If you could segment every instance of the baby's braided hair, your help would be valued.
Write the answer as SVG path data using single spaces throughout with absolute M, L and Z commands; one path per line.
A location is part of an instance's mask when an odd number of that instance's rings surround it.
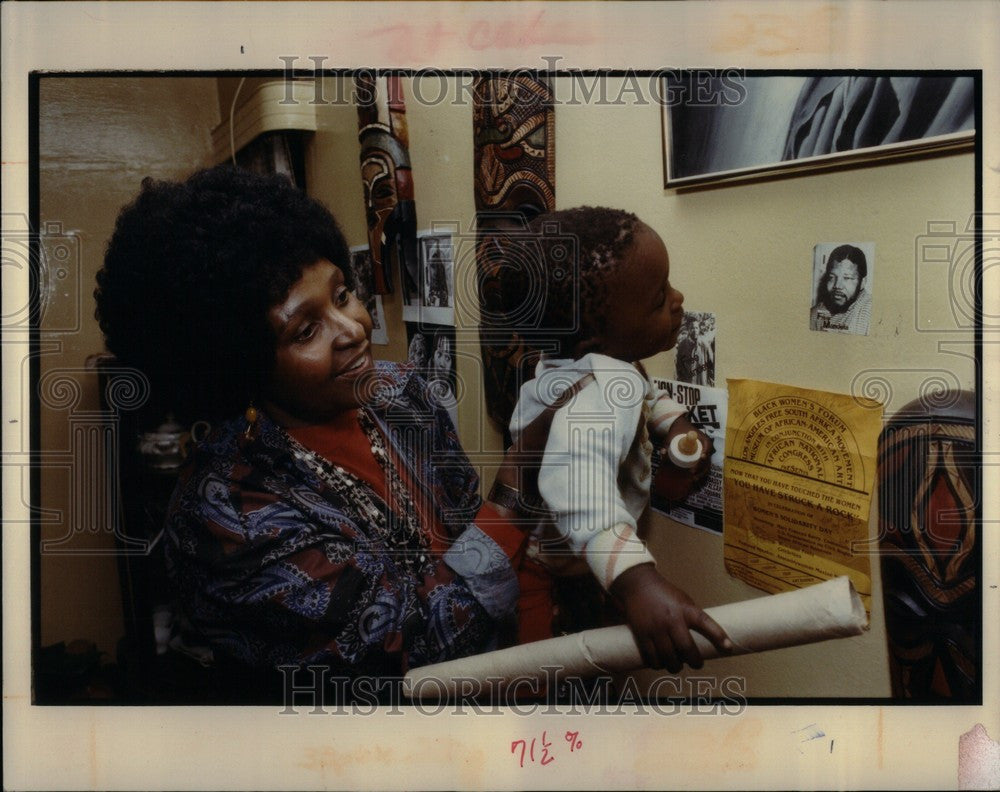
M 514 301 L 532 300 L 525 324 L 517 329 L 535 346 L 554 349 L 558 355 L 569 355 L 578 342 L 602 330 L 611 307 L 606 298 L 609 283 L 626 260 L 640 221 L 635 214 L 618 209 L 584 206 L 543 214 L 529 223 L 529 235 L 524 246 L 513 244 L 508 277 L 504 289 Z

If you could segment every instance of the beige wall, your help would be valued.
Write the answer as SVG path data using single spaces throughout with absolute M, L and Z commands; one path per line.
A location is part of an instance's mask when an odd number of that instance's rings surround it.
M 112 655 L 124 630 L 111 524 L 111 504 L 102 496 L 106 455 L 92 444 L 100 436 L 99 397 L 96 377 L 83 371 L 86 357 L 103 350 L 103 339 L 94 319 L 93 287 L 119 208 L 137 194 L 142 177 L 177 178 L 208 161 L 211 128 L 220 122 L 215 79 L 139 78 L 117 79 L 42 79 L 40 95 L 40 218 L 43 223 L 59 223 L 72 240 L 73 257 L 65 278 L 54 277 L 42 323 L 41 348 L 41 447 L 51 456 L 41 469 L 42 505 L 42 541 L 54 543 L 41 559 L 41 645 L 81 638 L 95 641 L 99 649 Z M 94 431 L 85 454 L 72 446 L 73 424 Z M 77 382 L 78 398 L 63 399 L 61 382 Z
M 970 358 L 938 351 L 938 342 L 946 338 L 966 344 L 965 353 L 971 355 L 971 334 L 918 333 L 915 326 L 916 244 L 930 220 L 954 220 L 963 228 L 973 210 L 974 160 L 969 154 L 682 194 L 663 189 L 660 109 L 655 105 L 597 106 L 557 105 L 556 121 L 557 201 L 559 208 L 591 203 L 631 209 L 662 235 L 670 254 L 672 283 L 684 292 L 686 309 L 717 314 L 717 384 L 729 378 L 751 378 L 843 393 L 867 393 L 885 401 L 888 414 L 919 395 L 922 382 L 940 376 L 958 386 L 972 389 L 975 369 Z M 873 558 L 873 619 L 868 635 L 855 639 L 714 662 L 707 671 L 718 677 L 733 675 L 745 678 L 749 696 L 881 696 L 890 694 L 878 558 Z M 813 244 L 844 241 L 875 242 L 873 314 L 868 338 L 808 331 Z M 652 514 L 648 540 L 663 572 L 705 607 L 758 596 L 759 592 L 724 572 L 721 538 Z M 672 376 L 673 352 L 659 355 L 647 364 L 651 376 Z M 930 295 L 920 294 L 945 311 L 948 297 L 944 291 Z M 569 99 L 566 80 L 557 84 L 557 98 Z M 874 382 L 884 377 L 892 392 Z

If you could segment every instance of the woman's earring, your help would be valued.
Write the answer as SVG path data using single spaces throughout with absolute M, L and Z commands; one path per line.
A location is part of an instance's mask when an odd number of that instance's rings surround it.
M 258 417 L 258 413 L 251 400 L 251 402 L 245 412 L 244 416 L 247 422 L 246 428 L 244 432 L 244 437 L 249 439 L 255 431 Z
M 199 444 L 207 438 L 211 431 L 211 427 L 210 423 L 204 420 L 198 420 L 193 423 L 189 431 L 190 440 L 196 444 Z

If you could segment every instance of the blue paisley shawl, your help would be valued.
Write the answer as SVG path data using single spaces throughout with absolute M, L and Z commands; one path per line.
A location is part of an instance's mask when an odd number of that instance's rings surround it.
M 256 668 L 285 664 L 325 664 L 339 674 L 396 676 L 411 667 L 495 649 L 499 628 L 513 617 L 518 591 L 515 573 L 505 552 L 473 522 L 480 507 L 477 479 L 445 410 L 436 405 L 424 381 L 407 367 L 378 363 L 378 391 L 367 408 L 413 481 L 412 499 L 427 498 L 447 530 L 450 547 L 442 558 L 427 557 L 424 563 L 405 563 L 395 544 L 366 517 L 354 487 L 364 487 L 375 503 L 383 504 L 368 486 L 352 478 L 350 488 L 329 486 L 294 454 L 288 436 L 261 411 L 255 432 L 247 439 L 244 419 L 228 420 L 199 445 L 173 496 L 167 519 L 165 553 L 186 617 L 218 652 Z M 389 534 L 396 528 L 396 516 L 389 514 Z

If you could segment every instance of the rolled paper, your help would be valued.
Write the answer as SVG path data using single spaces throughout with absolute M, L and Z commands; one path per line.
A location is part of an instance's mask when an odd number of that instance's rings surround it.
M 668 457 L 673 464 L 682 468 L 690 468 L 696 466 L 702 454 L 702 445 L 695 431 L 689 431 L 685 434 L 674 436 L 668 448 Z
M 582 632 L 413 669 L 404 676 L 403 693 L 410 698 L 444 698 L 477 683 L 502 687 L 512 681 L 520 683 L 545 680 L 548 672 L 557 667 L 561 676 L 585 678 L 607 673 L 632 671 L 644 667 L 640 651 L 627 625 L 620 625 Z M 706 609 L 707 613 L 724 629 L 734 644 L 733 655 L 753 653 L 858 635 L 867 629 L 867 616 L 861 600 L 849 579 L 843 576 L 810 587 Z M 709 640 L 692 630 L 692 636 L 703 658 L 708 660 L 723 656 Z

